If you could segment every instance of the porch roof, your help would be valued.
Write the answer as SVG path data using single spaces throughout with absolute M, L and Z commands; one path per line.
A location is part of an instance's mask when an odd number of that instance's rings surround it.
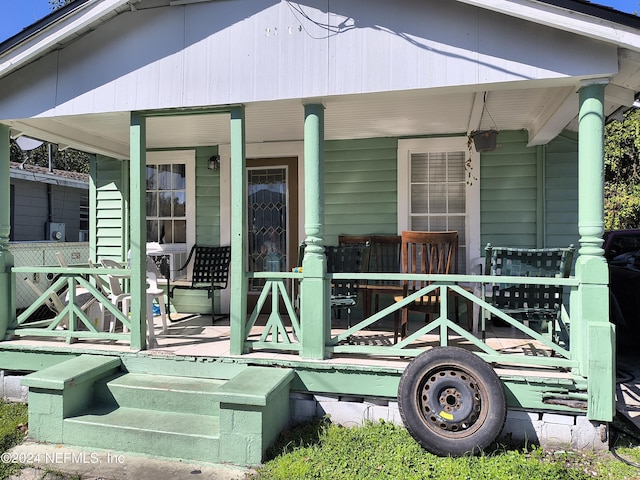
M 498 82 L 491 78 L 472 83 L 421 89 L 366 91 L 357 94 L 329 95 L 318 98 L 326 107 L 325 139 L 329 140 L 368 137 L 466 134 L 471 131 L 496 126 L 500 129 L 528 130 L 530 146 L 546 144 L 565 129 L 577 131 L 577 101 L 576 88 L 584 77 L 563 73 L 541 80 L 535 78 Z M 615 59 L 603 50 L 594 55 L 592 72 L 610 80 L 606 89 L 605 115 L 616 114 L 632 106 L 640 89 L 640 18 L 583 0 L 458 0 L 459 3 L 507 15 L 597 42 L 618 53 Z M 167 0 L 75 0 L 0 44 L 0 83 L 20 69 L 43 59 L 52 51 L 82 40 L 90 33 L 126 12 L 179 5 L 186 3 Z M 14 134 L 22 133 L 51 142 L 64 143 L 78 149 L 124 159 L 129 157 L 129 113 L 119 108 L 109 112 L 85 112 L 81 115 L 66 113 L 64 109 L 44 105 L 50 100 L 43 96 L 42 105 L 33 115 L 17 118 L 11 114 L 0 121 L 10 125 Z M 229 140 L 229 122 L 225 115 L 194 115 L 177 118 L 151 118 L 148 131 L 148 148 L 160 148 L 226 144 Z M 247 107 L 247 143 L 302 140 L 302 110 L 303 97 L 243 102 Z M 604 58 L 610 64 L 620 65 L 618 72 L 605 66 Z M 492 117 L 482 113 L 486 91 L 486 108 Z M 25 87 L 19 86 L 13 92 L 18 93 Z M 499 69 L 498 58 L 492 68 Z M 555 63 L 564 61 L 559 56 Z

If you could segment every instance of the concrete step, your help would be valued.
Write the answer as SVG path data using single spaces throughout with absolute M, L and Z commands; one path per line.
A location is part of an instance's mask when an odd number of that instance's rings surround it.
M 92 411 L 90 414 L 79 415 L 64 419 L 63 434 L 63 442 L 66 444 L 166 457 L 208 462 L 218 462 L 220 446 L 219 431 L 219 418 L 214 416 L 160 411 L 123 407 L 106 407 Z
M 104 388 L 100 390 L 100 403 L 111 404 L 115 403 L 121 407 L 135 408 L 167 412 L 186 413 L 200 415 L 219 415 L 219 400 L 212 395 L 227 381 L 222 380 L 172 376 L 139 374 L 129 373 L 117 376 L 107 381 Z
M 292 369 L 255 366 L 246 366 L 224 380 L 182 376 L 155 375 L 146 373 L 123 373 L 124 367 L 118 357 L 82 356 L 42 370 L 25 378 L 29 389 L 29 407 L 30 433 L 35 440 L 145 455 L 207 462 L 258 465 L 268 447 L 290 421 L 290 385 L 296 375 Z

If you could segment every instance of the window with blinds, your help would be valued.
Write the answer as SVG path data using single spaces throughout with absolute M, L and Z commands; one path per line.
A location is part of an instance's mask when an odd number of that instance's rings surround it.
M 409 224 L 411 230 L 426 231 L 457 231 L 459 240 L 458 267 L 458 272 L 466 272 L 466 245 L 467 217 L 466 206 L 465 151 L 450 151 L 448 152 L 437 152 L 411 153 L 409 169 Z

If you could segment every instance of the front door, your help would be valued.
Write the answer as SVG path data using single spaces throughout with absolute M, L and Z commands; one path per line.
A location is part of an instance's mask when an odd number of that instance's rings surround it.
M 247 159 L 247 198 L 248 266 L 250 271 L 290 271 L 297 262 L 298 227 L 297 216 L 298 191 L 297 184 L 297 158 L 271 158 L 267 159 Z M 264 283 L 262 279 L 251 279 L 249 285 L 249 293 L 259 293 Z

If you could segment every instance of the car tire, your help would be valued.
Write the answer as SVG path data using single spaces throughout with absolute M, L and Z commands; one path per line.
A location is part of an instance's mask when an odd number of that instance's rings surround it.
M 494 442 L 504 426 L 507 411 L 505 391 L 501 381 L 491 366 L 474 353 L 457 347 L 436 347 L 421 354 L 411 361 L 401 376 L 398 392 L 399 409 L 404 424 L 411 435 L 426 450 L 438 456 L 461 456 L 467 454 L 478 454 Z

